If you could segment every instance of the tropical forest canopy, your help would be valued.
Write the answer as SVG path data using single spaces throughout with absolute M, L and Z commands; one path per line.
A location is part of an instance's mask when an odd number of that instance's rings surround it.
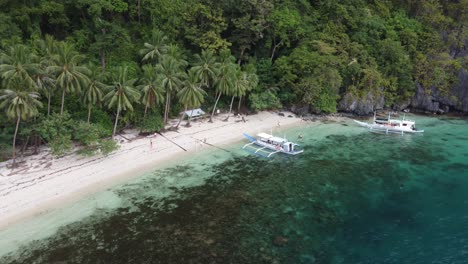
M 200 106 L 211 113 L 217 108 L 233 111 L 241 109 L 260 110 L 301 105 L 309 105 L 314 112 L 336 113 L 338 103 L 346 94 L 360 99 L 370 93 L 383 96 L 387 107 L 403 104 L 414 95 L 416 83 L 426 88 L 435 87 L 442 93 L 447 93 L 457 82 L 457 74 L 463 68 L 468 69 L 466 57 L 461 56 L 468 34 L 468 0 L 429 0 L 425 1 L 407 0 L 314 0 L 138 0 L 134 1 L 114 0 L 1 0 L 0 5 L 0 79 L 0 149 L 6 159 L 6 150 L 15 152 L 15 142 L 37 146 L 45 141 L 58 156 L 69 149 L 73 141 L 82 143 L 86 154 L 113 149 L 112 143 L 101 139 L 116 133 L 123 127 L 133 127 L 149 132 L 161 129 L 168 119 L 176 116 L 183 110 Z

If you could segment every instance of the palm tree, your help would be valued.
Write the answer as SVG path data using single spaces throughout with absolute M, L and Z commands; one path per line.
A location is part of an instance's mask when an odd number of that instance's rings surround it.
M 239 95 L 238 109 L 237 110 L 239 113 L 241 105 L 242 97 L 246 95 L 247 92 L 252 90 L 256 88 L 258 84 L 259 81 L 258 76 L 255 72 L 255 69 L 252 67 L 247 67 L 247 68 L 242 74 L 242 78 L 245 82 L 246 86 L 246 89 L 242 91 Z
M 90 75 L 88 67 L 80 66 L 80 62 L 85 58 L 74 50 L 73 46 L 64 42 L 58 42 L 56 51 L 57 53 L 52 56 L 53 65 L 46 68 L 56 75 L 56 83 L 62 90 L 61 113 L 63 115 L 64 102 L 66 93 L 70 93 L 75 92 L 79 93 L 82 88 L 86 86 L 89 80 L 87 75 Z
M 213 122 L 213 117 L 219 100 L 221 96 L 222 95 L 231 93 L 231 90 L 234 85 L 234 76 L 235 76 L 233 64 L 229 65 L 226 65 L 221 67 L 219 75 L 218 74 L 217 80 L 215 84 L 217 97 L 216 98 L 215 104 L 212 111 L 209 122 Z
M 108 76 L 107 72 L 102 71 L 102 68 L 93 64 L 88 64 L 88 68 L 90 71 L 88 76 L 89 80 L 82 97 L 83 102 L 88 108 L 87 123 L 90 124 L 91 111 L 94 105 L 101 103 L 103 98 L 103 90 L 107 87 L 104 83 Z
M 235 71 L 237 66 L 234 62 L 234 58 L 227 49 L 220 52 L 220 57 L 221 61 L 218 74 L 216 78 L 215 86 L 216 90 L 216 99 L 209 122 L 213 122 L 213 117 L 219 100 L 222 94 L 230 94 L 234 85 Z
M 164 34 L 162 31 L 155 29 L 152 32 L 152 36 L 150 42 L 145 42 L 144 44 L 144 48 L 140 50 L 140 54 L 143 55 L 142 61 L 149 61 L 158 60 L 163 56 L 161 55 L 165 54 L 168 48 L 167 44 L 168 38 Z
M 50 116 L 51 99 L 56 87 L 55 83 L 55 79 L 50 69 L 47 67 L 53 64 L 52 57 L 56 48 L 57 42 L 52 36 L 46 35 L 44 40 L 40 39 L 32 43 L 34 44 L 33 48 L 38 55 L 38 66 L 36 70 L 34 75 L 32 76 L 36 84 L 39 89 L 46 97 L 48 101 L 47 108 L 47 115 Z
M 164 98 L 162 94 L 164 92 L 161 86 L 161 82 L 156 74 L 156 67 L 151 65 L 145 65 L 142 67 L 143 71 L 143 77 L 141 80 L 142 85 L 138 86 L 142 91 L 141 97 L 141 101 L 145 106 L 144 114 L 144 118 L 146 118 L 148 108 L 154 109 L 155 105 L 158 105 L 163 102 Z
M 188 107 L 192 108 L 199 107 L 203 103 L 206 92 L 201 88 L 201 84 L 198 77 L 196 71 L 192 68 L 188 73 L 187 79 L 183 82 L 183 87 L 178 93 L 179 100 L 184 106 L 184 111 L 181 116 L 177 127 L 179 126 L 186 112 Z M 188 119 L 187 125 L 189 125 L 191 115 Z
M 156 71 L 158 72 L 162 87 L 165 91 L 166 95 L 166 99 L 164 119 L 164 123 L 167 124 L 170 107 L 170 103 L 171 97 L 173 92 L 179 90 L 183 81 L 185 73 L 181 71 L 180 66 L 175 59 L 170 56 L 166 55 L 161 58 L 161 62 L 156 66 Z
M 20 122 L 21 120 L 25 120 L 38 114 L 38 110 L 37 108 L 42 106 L 42 103 L 39 101 L 40 95 L 36 92 L 31 91 L 25 83 L 26 81 L 19 78 L 10 79 L 9 85 L 9 89 L 2 90 L 0 97 L 0 109 L 6 108 L 6 113 L 9 118 L 16 120 L 16 125 L 13 140 L 13 167 L 17 166 L 16 165 L 16 139 Z
M 37 64 L 33 63 L 33 61 L 36 57 L 27 46 L 21 44 L 17 44 L 4 51 L 0 51 L 0 75 L 7 83 L 11 80 L 18 78 L 21 80 L 24 80 L 24 84 L 28 87 L 36 87 L 36 83 L 32 77 L 38 66 Z
M 243 77 L 247 74 L 239 69 L 236 69 L 235 74 L 233 85 L 230 91 L 229 91 L 232 96 L 232 97 L 228 114 L 225 120 L 226 121 L 228 121 L 231 113 L 234 100 L 235 97 L 240 97 L 245 94 L 245 90 L 246 91 L 248 87 L 248 83 L 247 78 Z
M 201 85 L 208 88 L 216 78 L 218 74 L 220 65 L 217 61 L 213 51 L 211 50 L 203 50 L 201 55 L 197 54 L 195 56 L 195 62 L 193 68 L 201 82 Z
M 182 49 L 176 44 L 171 44 L 167 46 L 166 54 L 170 56 L 176 60 L 177 62 L 177 63 L 181 69 L 185 69 L 188 65 L 188 62 L 186 61 L 186 57 Z
M 139 92 L 133 87 L 137 79 L 129 79 L 128 74 L 128 67 L 118 67 L 112 76 L 112 90 L 103 97 L 104 101 L 108 102 L 108 107 L 111 108 L 115 107 L 117 111 L 116 113 L 116 117 L 112 136 L 115 136 L 117 126 L 120 113 L 123 110 L 127 110 L 133 111 L 132 103 L 137 101 L 139 97 Z

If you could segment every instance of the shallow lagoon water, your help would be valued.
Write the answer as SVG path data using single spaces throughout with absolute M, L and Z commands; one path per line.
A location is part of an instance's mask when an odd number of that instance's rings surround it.
M 50 227 L 42 232 L 37 231 L 28 239 L 13 239 L 20 236 L 21 225 L 1 233 L 3 253 L 0 263 L 466 263 L 468 256 L 468 121 L 448 118 L 440 119 L 416 116 L 418 126 L 427 131 L 422 135 L 386 135 L 371 133 L 349 121 L 343 122 L 305 123 L 300 127 L 280 132 L 291 138 L 303 133 L 304 153 L 296 157 L 278 156 L 270 160 L 249 155 L 240 150 L 242 143 L 228 147 L 229 152 L 220 150 L 200 152 L 189 160 L 177 161 L 131 181 L 90 197 L 73 206 L 74 218 L 53 222 L 68 215 L 66 208 L 23 224 L 32 228 L 46 224 Z

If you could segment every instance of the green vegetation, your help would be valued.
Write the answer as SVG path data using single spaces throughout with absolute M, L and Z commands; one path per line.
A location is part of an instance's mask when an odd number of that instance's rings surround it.
M 114 147 L 101 139 L 115 134 L 123 127 L 134 126 L 145 132 L 158 130 L 181 110 L 200 106 L 214 114 L 219 105 L 231 114 L 236 97 L 238 112 L 243 104 L 255 111 L 294 105 L 309 105 L 314 112 L 336 112 L 338 103 L 342 98 L 364 98 L 370 94 L 384 97 L 386 106 L 393 107 L 408 101 L 414 94 L 416 82 L 426 89 L 434 87 L 442 94 L 448 94 L 457 81 L 457 73 L 468 64 L 463 54 L 468 33 L 468 0 L 441 1 L 329 0 L 310 1 L 270 0 L 220 1 L 206 0 L 141 0 L 137 1 L 115 0 L 34 0 L 30 1 L 2 1 L 0 17 L 0 108 L 0 158 L 6 159 L 5 151 L 11 147 L 14 159 L 17 142 L 35 144 L 44 140 L 58 156 L 66 153 L 74 141 L 82 145 L 85 153 L 106 152 Z M 90 138 L 82 136 L 89 130 Z

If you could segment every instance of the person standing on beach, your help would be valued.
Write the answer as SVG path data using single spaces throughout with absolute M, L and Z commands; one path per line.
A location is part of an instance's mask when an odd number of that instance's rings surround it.
M 153 148 L 153 142 L 151 138 L 150 140 L 150 150 L 154 149 Z

